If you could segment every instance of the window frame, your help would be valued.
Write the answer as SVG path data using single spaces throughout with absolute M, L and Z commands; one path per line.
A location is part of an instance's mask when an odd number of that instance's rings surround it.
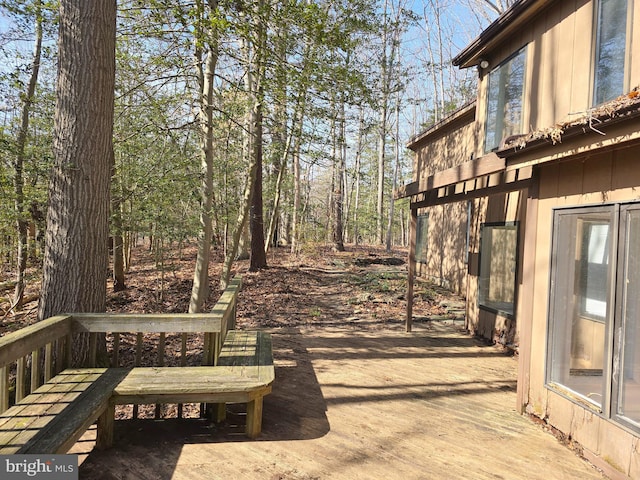
M 421 264 L 426 264 L 427 260 L 429 223 L 429 213 L 418 214 L 416 218 L 416 233 L 415 262 Z M 422 245 L 422 252 L 420 253 L 421 243 Z
M 520 221 L 511 221 L 509 222 L 486 222 L 480 225 L 480 244 L 478 258 L 478 291 L 477 300 L 479 308 L 505 317 L 511 319 L 515 319 L 517 300 L 517 292 L 519 264 L 520 236 Z M 487 253 L 484 247 L 484 241 L 486 238 L 485 230 L 494 228 L 507 228 L 515 231 L 516 236 L 515 243 L 513 281 L 513 294 L 510 311 L 506 309 L 498 307 L 494 304 L 484 301 L 483 296 L 485 289 L 483 282 L 485 277 L 483 275 L 483 256 L 486 258 Z
M 591 63 L 591 106 L 594 107 L 608 102 L 620 95 L 622 95 L 630 89 L 631 45 L 631 38 L 633 18 L 633 0 L 626 0 L 626 17 L 624 50 L 623 84 L 620 92 L 612 97 L 602 100 L 598 99 L 599 88 L 598 75 L 598 65 L 600 57 L 601 23 L 601 16 L 603 0 L 598 0 L 593 3 L 593 33 Z
M 511 134 L 517 134 L 522 133 L 524 121 L 525 97 L 527 78 L 527 59 L 528 45 L 524 45 L 508 57 L 488 73 L 486 83 L 485 109 L 483 151 L 486 153 L 499 149 L 503 139 L 505 138 L 505 120 L 504 115 L 500 116 L 497 113 L 501 108 L 496 108 L 496 116 L 493 122 L 495 125 L 495 129 L 491 131 L 493 138 L 490 145 L 489 142 L 490 134 L 489 127 L 491 119 L 490 110 L 492 88 L 491 82 L 493 74 L 500 75 L 503 69 L 515 59 L 521 55 L 522 57 L 522 88 L 519 95 L 520 113 L 519 124 L 516 132 Z M 506 84 L 499 83 L 497 92 L 498 104 L 503 106 L 502 111 L 504 108 L 507 86 Z M 500 127 L 499 138 L 496 142 L 496 135 L 498 135 L 498 127 Z
M 549 262 L 549 294 L 547 320 L 545 380 L 546 388 L 591 411 L 603 418 L 636 433 L 640 432 L 640 417 L 625 416 L 624 412 L 620 414 L 624 401 L 623 397 L 626 378 L 621 380 L 620 373 L 625 366 L 626 358 L 623 358 L 627 348 L 631 347 L 636 355 L 640 355 L 640 342 L 634 343 L 639 337 L 632 338 L 628 345 L 625 329 L 638 323 L 639 313 L 635 316 L 628 317 L 626 313 L 627 299 L 625 289 L 629 269 L 628 258 L 632 257 L 629 246 L 638 240 L 629 236 L 632 220 L 630 212 L 636 214 L 636 221 L 640 216 L 640 202 L 620 202 L 595 205 L 554 208 L 553 213 L 551 256 Z M 555 318 L 556 302 L 566 302 L 561 286 L 557 285 L 559 276 L 557 266 L 567 262 L 565 250 L 559 240 L 559 220 L 562 215 L 576 215 L 578 221 L 582 215 L 609 213 L 611 218 L 609 238 L 610 244 L 610 274 L 607 287 L 607 317 L 601 320 L 604 325 L 602 388 L 603 397 L 600 403 L 567 385 L 556 370 L 554 350 L 560 348 L 571 349 L 571 338 L 567 339 L 560 333 L 574 321 L 565 310 L 563 318 Z M 574 286 L 573 292 L 569 291 L 570 295 L 575 293 L 578 286 Z M 571 275 L 565 275 L 565 279 L 572 279 Z M 558 329 L 558 322 L 563 322 Z

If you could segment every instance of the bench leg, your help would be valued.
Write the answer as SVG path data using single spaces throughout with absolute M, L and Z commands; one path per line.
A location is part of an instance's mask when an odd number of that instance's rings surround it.
M 109 448 L 113 445 L 115 421 L 115 405 L 109 405 L 97 420 L 97 429 L 96 448 L 99 450 L 103 450 Z
M 247 403 L 246 430 L 246 435 L 250 438 L 256 438 L 261 432 L 261 428 L 263 404 L 263 397 L 260 396 Z
M 213 422 L 218 423 L 223 422 L 226 418 L 226 403 L 217 403 L 215 404 L 206 404 L 206 414 Z

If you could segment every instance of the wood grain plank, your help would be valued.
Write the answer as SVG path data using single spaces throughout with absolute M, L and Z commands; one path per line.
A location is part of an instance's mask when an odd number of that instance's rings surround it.
M 176 333 L 191 332 L 216 332 L 220 331 L 221 320 L 219 315 L 211 314 L 116 314 L 85 313 L 73 315 L 73 331 L 78 332 L 140 332 L 151 333 L 172 332 Z
M 68 334 L 71 329 L 71 316 L 56 316 L 42 321 L 0 337 L 0 366 L 9 364 L 15 361 L 19 358 L 27 355 L 37 348 L 41 347 L 55 339 L 59 338 Z

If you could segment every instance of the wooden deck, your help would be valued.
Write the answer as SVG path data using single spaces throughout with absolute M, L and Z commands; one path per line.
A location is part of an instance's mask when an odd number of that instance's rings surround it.
M 278 480 L 345 479 L 600 479 L 605 478 L 538 425 L 515 412 L 517 361 L 456 331 L 455 327 L 417 323 L 411 335 L 400 331 L 400 325 L 381 330 L 343 325 L 306 329 L 272 330 L 276 378 L 272 394 L 264 399 L 263 433 L 256 441 L 244 437 L 242 411 L 228 417 L 227 423 L 217 430 L 202 420 L 145 422 L 116 429 L 115 447 L 104 452 L 92 451 L 91 431 L 71 451 L 83 454 L 80 479 L 257 479 Z

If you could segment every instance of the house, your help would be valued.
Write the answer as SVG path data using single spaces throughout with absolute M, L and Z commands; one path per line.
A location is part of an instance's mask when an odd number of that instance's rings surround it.
M 518 349 L 518 409 L 542 419 L 583 448 L 585 456 L 614 478 L 640 478 L 640 90 L 640 3 L 627 0 L 519 0 L 452 61 L 461 68 L 477 68 L 479 79 L 477 100 L 409 141 L 409 148 L 415 151 L 413 181 L 396 192 L 398 198 L 409 197 L 412 219 L 407 329 L 411 329 L 414 275 L 426 276 L 466 295 L 467 326 L 471 332 Z

